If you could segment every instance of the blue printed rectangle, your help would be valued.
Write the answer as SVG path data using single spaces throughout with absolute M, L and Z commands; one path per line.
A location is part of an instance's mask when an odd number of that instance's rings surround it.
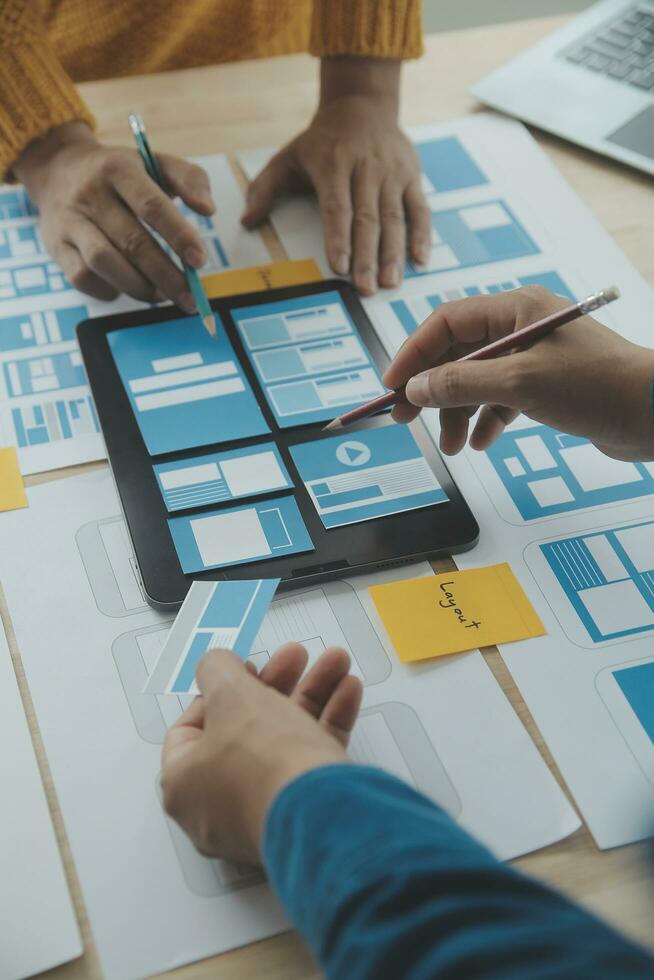
M 65 278 L 59 266 L 49 260 L 18 267 L 0 268 L 0 300 L 15 299 L 33 295 L 57 293 L 73 288 Z
M 315 550 L 294 497 L 287 496 L 257 502 L 237 507 L 229 507 L 196 516 L 170 518 L 168 523 L 182 569 L 186 574 L 213 568 L 228 567 L 282 557 L 292 554 Z
M 9 398 L 17 398 L 22 396 L 83 386 L 87 383 L 80 352 L 76 349 L 69 352 L 9 361 L 3 364 L 4 383 Z
M 448 499 L 408 427 L 391 423 L 379 427 L 362 430 L 346 436 L 331 437 L 290 447 L 292 458 L 325 527 L 332 528 L 442 503 Z
M 39 404 L 13 408 L 11 414 L 18 447 L 23 448 L 55 442 L 60 440 L 97 434 L 100 430 L 94 404 L 90 394 L 77 398 L 46 400 Z
M 280 578 L 264 580 L 260 579 L 241 581 L 193 582 L 184 602 L 169 633 L 162 651 L 145 688 L 145 694 L 182 694 L 197 693 L 195 674 L 200 659 L 208 649 L 228 649 L 234 651 L 243 661 L 247 658 L 278 586 Z
M 411 335 L 423 321 L 436 309 L 446 302 L 486 294 L 493 294 L 520 288 L 532 284 L 540 284 L 553 292 L 574 301 L 573 293 L 557 272 L 547 270 L 546 272 L 523 276 L 500 283 L 471 285 L 460 288 L 449 288 L 440 292 L 431 292 L 390 301 L 390 309 L 406 334 Z
M 9 220 L 17 218 L 32 217 L 36 215 L 37 211 L 31 200 L 23 188 L 3 188 L 0 192 L 0 220 Z
M 233 310 L 232 315 L 268 402 L 281 428 L 331 420 L 334 416 L 385 392 L 380 377 L 338 292 L 334 291 Z
M 260 435 L 270 431 L 232 346 L 220 324 L 215 338 L 210 337 L 198 316 L 110 332 L 107 336 L 114 359 L 148 452 L 154 455 Z
M 602 506 L 654 494 L 654 472 L 650 464 L 617 460 L 607 457 L 586 439 L 562 433 L 547 426 L 536 424 L 507 429 L 486 452 L 486 456 L 522 519 L 528 521 L 596 506 Z
M 445 137 L 416 143 L 425 180 L 423 182 L 426 193 L 441 193 L 485 185 L 489 182 L 483 172 L 457 137 Z
M 32 221 L 30 223 L 10 225 L 0 229 L 0 260 L 11 259 L 29 259 L 45 255 L 44 249 L 38 231 L 36 223 Z
M 86 305 L 77 305 L 67 308 L 0 316 L 0 352 L 8 352 L 23 349 L 42 346 L 49 344 L 75 340 L 75 329 L 78 323 L 87 318 L 89 314 Z
M 259 495 L 290 488 L 292 483 L 277 447 L 272 441 L 249 447 L 208 454 L 162 464 L 155 465 L 154 470 L 158 484 L 168 511 L 172 512 L 226 502 L 239 498 Z
M 538 547 L 575 612 L 593 643 L 631 638 L 654 631 L 654 521 L 624 527 L 588 533 L 545 543 Z
M 613 676 L 634 713 L 650 740 L 654 745 L 654 661 L 613 671 Z
M 432 211 L 433 240 L 430 255 L 423 266 L 415 267 L 409 261 L 406 272 L 407 277 L 411 277 L 505 261 L 539 254 L 540 250 L 507 203 L 501 200 L 491 200 L 450 209 Z

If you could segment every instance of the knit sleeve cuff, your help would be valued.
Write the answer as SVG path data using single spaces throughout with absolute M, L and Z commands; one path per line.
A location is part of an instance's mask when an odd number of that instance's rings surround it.
M 320 57 L 345 55 L 406 60 L 419 57 L 423 52 L 420 0 L 314 0 L 310 48 L 312 54 Z
M 17 46 L 0 50 L 0 175 L 0 181 L 12 179 L 11 167 L 28 144 L 54 127 L 76 120 L 81 120 L 94 127 L 95 119 L 77 93 L 74 85 L 43 38 L 24 38 Z

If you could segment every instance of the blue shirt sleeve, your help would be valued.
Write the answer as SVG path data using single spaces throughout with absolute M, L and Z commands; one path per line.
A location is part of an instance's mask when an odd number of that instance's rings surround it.
M 281 792 L 270 809 L 264 836 L 264 861 L 274 890 L 328 978 L 353 980 L 463 978 L 474 980 L 486 978 L 624 980 L 654 976 L 654 959 L 578 906 L 498 861 L 432 802 L 403 783 L 377 769 L 352 765 L 322 767 L 298 778 Z

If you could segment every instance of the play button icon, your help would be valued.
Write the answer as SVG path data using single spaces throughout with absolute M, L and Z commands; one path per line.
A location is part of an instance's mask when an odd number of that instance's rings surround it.
M 370 448 L 363 443 L 353 440 L 349 440 L 340 443 L 336 451 L 336 456 L 341 464 L 351 467 L 356 467 L 364 465 L 369 462 L 371 455 Z

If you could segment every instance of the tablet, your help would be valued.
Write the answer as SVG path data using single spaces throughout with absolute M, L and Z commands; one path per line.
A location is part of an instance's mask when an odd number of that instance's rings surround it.
M 212 300 L 218 336 L 211 338 L 197 317 L 185 317 L 175 308 L 153 309 L 82 321 L 76 330 L 145 596 L 150 604 L 167 609 L 180 605 L 193 579 L 281 578 L 281 590 L 433 558 L 472 548 L 478 537 L 478 525 L 420 419 L 408 426 L 396 425 L 387 413 L 337 433 L 323 431 L 328 420 L 385 391 L 380 377 L 389 361 L 352 286 L 337 280 Z

